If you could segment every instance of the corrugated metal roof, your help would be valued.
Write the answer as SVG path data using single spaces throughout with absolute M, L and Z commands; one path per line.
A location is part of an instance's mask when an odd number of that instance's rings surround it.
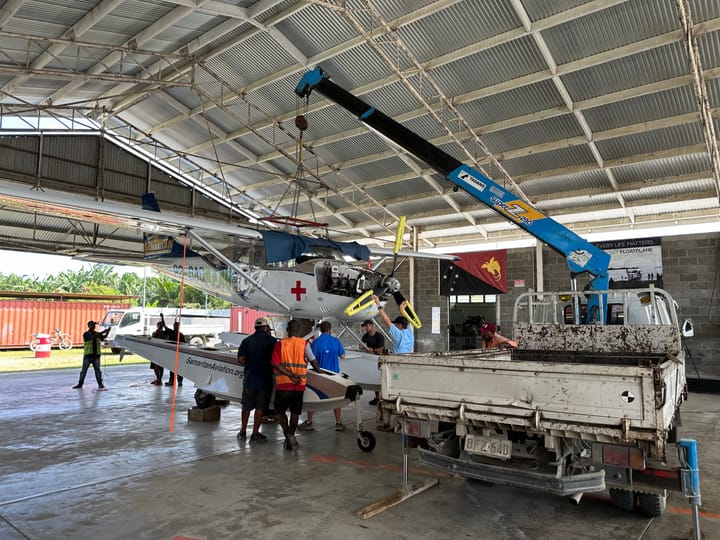
M 218 187 L 218 200 L 230 193 L 237 201 L 267 211 L 270 205 L 290 212 L 291 202 L 280 199 L 297 167 L 295 114 L 305 112 L 305 103 L 294 95 L 294 87 L 307 68 L 319 62 L 338 85 L 353 92 L 463 163 L 479 160 L 484 171 L 503 185 L 513 186 L 486 157 L 485 144 L 530 199 L 569 222 L 629 221 L 628 204 L 635 215 L 654 215 L 653 203 L 660 201 L 676 216 L 697 211 L 685 199 L 711 200 L 714 187 L 686 52 L 673 0 L 638 0 L 606 4 L 576 0 L 539 0 L 521 3 L 553 56 L 545 58 L 536 38 L 526 32 L 511 2 L 504 0 L 469 0 L 462 2 L 369 0 L 370 4 L 337 3 L 334 9 L 295 0 L 259 2 L 222 0 L 199 5 L 133 0 L 113 3 L 78 0 L 28 0 L 2 27 L 27 36 L 1 35 L 0 80 L 0 127 L 26 129 L 50 113 L 72 120 L 86 115 L 104 122 L 109 132 L 133 142 L 143 139 L 150 152 L 182 166 L 191 176 Z M 382 234 L 398 212 L 411 212 L 414 225 L 429 228 L 441 243 L 462 241 L 463 233 L 477 237 L 479 229 L 468 224 L 467 211 L 489 231 L 510 231 L 514 228 L 464 192 L 452 193 L 449 182 L 377 135 L 352 116 L 315 92 L 308 102 L 304 164 L 339 192 L 327 195 L 334 211 L 328 219 L 339 232 L 357 234 L 358 227 Z M 720 3 L 709 0 L 690 0 L 695 23 L 703 22 L 698 40 L 710 107 L 720 107 L 720 23 Z M 18 118 L 17 103 L 47 103 L 29 123 Z M 135 179 L 141 172 L 121 169 L 108 177 L 113 189 L 122 189 L 122 175 Z M 74 40 L 53 44 L 41 40 L 67 33 L 75 25 Z M 122 61 L 104 67 L 99 61 L 122 50 Z M 93 21 L 88 14 L 99 4 L 109 12 Z M 137 84 L 126 76 L 160 79 L 154 84 Z M 459 213 L 437 192 L 436 185 L 461 208 Z M 91 181 L 89 170 L 78 170 L 78 181 Z M 195 55 L 196 65 L 169 52 Z M 177 205 L 188 202 L 187 192 L 179 192 Z M 618 189 L 602 166 L 611 166 Z M 29 76 L 22 68 L 27 63 L 37 70 Z M 311 212 L 310 204 L 302 204 L 297 211 Z M 370 17 L 376 8 L 384 21 Z M 219 171 L 231 189 L 223 189 Z M 174 182 L 165 178 L 162 191 Z M 354 23 L 368 31 L 362 36 Z

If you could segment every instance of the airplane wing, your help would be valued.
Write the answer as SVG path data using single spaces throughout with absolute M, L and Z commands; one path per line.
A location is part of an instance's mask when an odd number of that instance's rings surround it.
M 231 238 L 251 243 L 256 242 L 263 242 L 263 232 L 244 224 L 234 224 L 226 221 L 198 218 L 163 210 L 159 212 L 141 209 L 140 204 L 132 205 L 114 201 L 97 201 L 81 196 L 48 189 L 35 189 L 31 187 L 19 187 L 15 184 L 2 183 L 0 187 L 0 205 L 31 211 L 58 217 L 133 229 L 138 229 L 149 234 L 183 235 L 189 230 L 199 231 L 208 239 L 228 244 Z M 398 256 L 407 257 L 449 260 L 457 260 L 457 256 L 405 250 L 399 250 Z M 371 256 L 391 256 L 395 253 L 391 249 L 367 246 Z
M 0 196 L 0 204 L 17 208 L 65 218 L 143 230 L 148 233 L 181 234 L 188 229 L 194 229 L 232 235 L 254 240 L 262 240 L 260 232 L 249 227 L 235 225 L 216 220 L 199 219 L 171 212 L 157 212 L 141 209 L 139 201 L 135 206 L 114 201 L 97 201 L 86 198 L 48 189 L 39 190 L 28 187 L 20 188 L 9 185 L 2 185 Z

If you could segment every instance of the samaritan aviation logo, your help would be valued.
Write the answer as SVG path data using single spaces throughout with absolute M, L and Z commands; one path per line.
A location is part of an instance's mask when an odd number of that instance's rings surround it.
M 502 278 L 502 270 L 499 262 L 493 255 L 488 261 L 484 262 L 481 266 L 481 268 L 485 269 L 496 281 L 500 281 Z
M 173 238 L 163 235 L 155 235 L 147 234 L 144 243 L 144 252 L 145 256 L 149 257 L 161 255 L 166 255 L 172 253 L 173 242 Z

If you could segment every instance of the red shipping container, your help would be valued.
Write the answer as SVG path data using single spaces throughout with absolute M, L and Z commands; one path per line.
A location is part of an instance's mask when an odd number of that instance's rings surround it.
M 238 332 L 248 334 L 254 333 L 254 323 L 257 318 L 264 317 L 274 318 L 278 316 L 275 314 L 244 307 L 237 306 L 233 306 L 230 311 L 231 315 L 230 328 L 230 332 Z
M 126 309 L 131 306 L 127 303 L 74 301 L 12 300 L 0 300 L 0 348 L 27 348 L 33 334 L 40 333 L 53 335 L 56 328 L 70 335 L 74 346 L 82 346 L 82 334 L 87 330 L 87 321 L 92 320 L 99 321 L 109 309 Z

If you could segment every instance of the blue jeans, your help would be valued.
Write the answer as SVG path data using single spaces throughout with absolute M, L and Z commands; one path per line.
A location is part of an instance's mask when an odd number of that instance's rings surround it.
M 83 362 L 80 375 L 79 382 L 80 385 L 83 385 L 90 364 L 92 364 L 94 369 L 95 375 L 96 380 L 98 385 L 102 385 L 102 375 L 100 369 L 100 356 L 83 355 Z

